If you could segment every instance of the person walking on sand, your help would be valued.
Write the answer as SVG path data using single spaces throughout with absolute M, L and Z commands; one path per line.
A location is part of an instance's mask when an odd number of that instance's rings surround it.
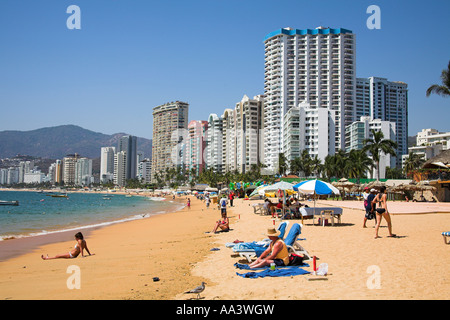
M 220 209 L 221 207 L 221 211 L 222 215 L 224 212 L 226 215 L 227 204 L 227 200 L 225 195 L 224 197 L 222 197 L 219 203 Z
M 387 195 L 385 194 L 386 186 L 381 186 L 380 191 L 376 196 L 372 202 L 372 203 L 375 207 L 378 202 L 379 206 L 376 210 L 376 217 L 377 221 L 375 229 L 375 239 L 379 238 L 379 237 L 378 233 L 382 218 L 386 218 L 385 219 L 388 225 L 389 236 L 387 237 L 397 237 L 395 236 L 397 235 L 392 233 L 392 224 L 391 220 L 387 206 Z
M 84 249 L 86 250 L 90 257 L 91 254 L 87 246 L 86 240 L 84 240 L 84 238 L 81 232 L 77 232 L 79 233 L 75 234 L 75 239 L 77 242 L 75 246 L 72 250 L 67 253 L 58 255 L 51 257 L 47 256 L 41 255 L 42 260 L 58 259 L 62 258 L 63 259 L 70 259 L 75 258 L 81 253 L 82 257 L 84 257 Z
M 372 203 L 372 202 L 375 197 L 376 189 L 374 189 L 372 188 L 365 201 L 366 207 L 365 205 L 365 210 L 366 212 L 364 218 L 363 228 L 366 228 L 366 223 L 368 219 L 371 220 L 376 217 L 375 215 L 375 211 L 374 206 Z M 375 222 L 376 222 L 376 220 L 375 218 Z
M 189 210 L 190 208 L 190 198 L 188 198 L 187 201 L 187 206 Z

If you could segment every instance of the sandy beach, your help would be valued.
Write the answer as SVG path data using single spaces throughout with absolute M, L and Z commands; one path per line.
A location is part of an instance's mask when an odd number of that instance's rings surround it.
M 312 220 L 305 220 L 301 236 L 303 245 L 311 255 L 317 256 L 317 263 L 328 263 L 329 273 L 322 281 L 311 281 L 311 275 L 249 279 L 235 274 L 248 271 L 234 268 L 234 262 L 247 263 L 241 257 L 232 257 L 232 249 L 224 247 L 226 243 L 236 240 L 257 241 L 266 237 L 262 234 L 275 223 L 270 217 L 254 214 L 252 205 L 261 201 L 235 200 L 235 206 L 228 209 L 232 231 L 215 234 L 208 233 L 221 215 L 214 205 L 207 209 L 203 202 L 191 197 L 191 207 L 177 212 L 154 216 L 150 218 L 123 223 L 89 231 L 86 239 L 93 256 L 44 261 L 40 258 L 41 254 L 53 255 L 69 251 L 74 245 L 73 235 L 54 243 L 40 245 L 31 251 L 5 261 L 0 262 L 0 300 L 38 299 L 73 300 L 77 299 L 94 300 L 106 299 L 111 300 L 188 300 L 196 296 L 182 293 L 205 281 L 207 285 L 201 297 L 207 300 L 266 300 L 270 299 L 303 300 L 332 299 L 383 300 L 412 299 L 423 300 L 446 299 L 450 290 L 450 279 L 447 266 L 450 262 L 450 245 L 445 245 L 441 233 L 450 230 L 450 203 L 425 203 L 387 202 L 392 215 L 393 231 L 399 238 L 388 238 L 386 222 L 382 223 L 379 239 L 374 239 L 374 221 L 369 221 L 366 228 L 362 228 L 363 220 L 362 201 L 318 201 L 317 206 L 339 206 L 343 208 L 342 224 L 333 226 L 322 226 L 312 225 Z M 67 283 L 72 265 L 79 269 L 81 289 L 69 289 Z M 303 269 L 312 272 L 312 263 Z M 294 223 L 300 220 L 290 220 L 290 227 Z M 186 201 L 184 196 L 177 201 Z M 159 281 L 152 281 L 157 276 Z

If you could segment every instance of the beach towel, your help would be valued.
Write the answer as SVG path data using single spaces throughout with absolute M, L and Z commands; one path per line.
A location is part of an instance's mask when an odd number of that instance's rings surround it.
M 262 242 L 252 242 L 240 243 L 236 244 L 233 248 L 233 252 L 237 252 L 235 253 L 249 251 L 254 251 L 257 257 L 258 256 L 259 257 L 267 248 L 269 244 L 269 242 L 264 242 L 260 241 Z
M 288 277 L 292 276 L 309 274 L 310 272 L 298 267 L 290 267 L 288 268 L 277 268 L 276 270 L 272 270 L 268 269 L 258 272 L 249 272 L 242 274 L 236 272 L 237 275 L 242 277 L 245 278 L 253 278 L 274 277 Z

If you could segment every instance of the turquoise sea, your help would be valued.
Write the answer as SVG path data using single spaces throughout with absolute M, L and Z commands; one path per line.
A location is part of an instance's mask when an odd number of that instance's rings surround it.
M 151 216 L 181 209 L 183 205 L 177 202 L 142 196 L 128 196 L 116 194 L 68 193 L 66 197 L 53 197 L 48 193 L 21 191 L 0 191 L 0 200 L 11 201 L 19 201 L 19 206 L 0 205 L 0 241 L 11 238 L 19 238 L 91 227 L 102 226 L 125 221 L 147 218 Z

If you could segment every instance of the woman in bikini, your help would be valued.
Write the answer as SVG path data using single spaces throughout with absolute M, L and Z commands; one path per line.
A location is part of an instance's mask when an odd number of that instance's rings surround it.
M 222 212 L 222 220 L 217 221 L 213 230 L 212 233 L 216 233 L 219 228 L 224 232 L 228 232 L 229 230 L 229 220 L 227 216 L 226 212 Z
M 376 212 L 376 217 L 377 221 L 375 229 L 376 234 L 375 235 L 375 239 L 380 238 L 378 235 L 378 231 L 381 223 L 382 218 L 384 217 L 388 225 L 389 236 L 387 237 L 396 237 L 396 235 L 392 233 L 392 225 L 390 216 L 388 211 L 387 204 L 387 195 L 384 193 L 386 189 L 385 185 L 380 188 L 380 193 L 373 199 L 372 204 L 376 205 L 377 202 L 379 205 L 375 212 Z
M 77 242 L 74 248 L 70 251 L 68 253 L 57 255 L 53 257 L 49 257 L 47 253 L 47 255 L 45 258 L 44 255 L 41 255 L 42 260 L 57 259 L 61 258 L 66 259 L 70 259 L 75 258 L 81 253 L 82 257 L 84 257 L 84 253 L 83 250 L 85 249 L 90 256 L 91 254 L 87 246 L 87 244 L 81 232 L 79 232 L 75 235 L 75 239 Z

